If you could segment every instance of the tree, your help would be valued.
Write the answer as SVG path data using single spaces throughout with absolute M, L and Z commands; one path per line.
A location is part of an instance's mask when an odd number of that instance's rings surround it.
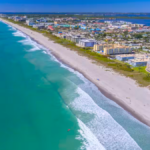
M 124 31 L 124 35 L 127 36 L 128 32 L 129 31 Z
M 79 28 L 79 26 L 74 27 L 75 30 L 78 30 Z
M 108 35 L 105 33 L 103 33 L 102 36 L 105 37 Z
M 142 34 L 135 34 L 134 37 L 138 39 L 142 38 L 143 37 Z

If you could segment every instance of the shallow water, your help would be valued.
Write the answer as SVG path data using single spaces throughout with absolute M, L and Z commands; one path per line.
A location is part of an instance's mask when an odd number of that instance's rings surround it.
M 139 149 L 149 150 L 150 146 L 150 128 L 140 122 L 134 118 L 114 102 L 105 97 L 97 88 L 94 84 L 89 81 L 81 74 L 58 61 L 49 51 L 41 45 L 30 39 L 30 37 L 10 26 L 0 22 L 0 71 L 0 109 L 1 113 L 0 117 L 1 121 L 0 128 L 0 146 L 2 150 L 44 150 L 52 149 L 55 150 L 101 150 L 105 149 L 110 150 L 141 150 Z

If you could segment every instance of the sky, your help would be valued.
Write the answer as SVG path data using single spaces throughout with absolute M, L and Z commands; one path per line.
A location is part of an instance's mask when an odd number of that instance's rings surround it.
M 150 0 L 0 0 L 0 12 L 150 12 Z

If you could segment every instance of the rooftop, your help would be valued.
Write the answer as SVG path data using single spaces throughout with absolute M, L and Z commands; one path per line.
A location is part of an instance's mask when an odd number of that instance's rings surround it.
M 135 58 L 137 59 L 133 59 L 130 61 L 135 62 L 148 62 L 150 59 L 150 58 Z

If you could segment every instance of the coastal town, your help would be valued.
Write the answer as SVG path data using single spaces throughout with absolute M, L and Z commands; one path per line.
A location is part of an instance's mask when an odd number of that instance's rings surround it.
M 77 1 L 61 0 L 54 1 L 46 0 L 0 0 L 0 115 L 0 150 L 150 150 L 150 0 L 97 0 L 93 1 L 87 0 L 75 0 Z
M 2 14 L 0 17 L 7 18 L 16 22 L 20 22 L 35 29 L 48 31 L 51 34 L 62 39 L 69 41 L 76 44 L 76 46 L 81 47 L 86 49 L 100 54 L 101 55 L 107 55 L 110 59 L 114 59 L 125 62 L 134 67 L 139 67 L 144 66 L 146 71 L 150 73 L 150 27 L 143 24 L 133 24 L 132 22 L 128 22 L 119 20 L 112 19 L 106 20 L 100 20 L 99 18 L 89 19 L 88 18 L 80 19 L 77 17 L 39 17 L 34 17 L 30 18 L 27 16 L 17 16 L 15 15 L 9 16 Z
M 146 23 L 146 21 L 141 19 L 140 21 L 127 19 L 120 19 L 113 17 L 100 17 L 94 14 L 66 14 L 15 13 L 0 14 L 0 22 L 1 72 L 1 86 L 2 88 L 1 97 L 2 102 L 6 102 L 4 111 L 11 108 L 7 106 L 14 104 L 10 114 L 15 112 L 14 119 L 23 122 L 23 138 L 27 131 L 24 127 L 24 122 L 22 118 L 27 122 L 27 129 L 30 118 L 31 122 L 31 133 L 33 128 L 38 130 L 39 139 L 44 138 L 47 142 L 42 144 L 45 145 L 53 143 L 64 147 L 56 149 L 62 149 L 69 150 L 73 148 L 73 142 L 76 136 L 72 136 L 74 132 L 79 132 L 80 127 L 84 137 L 90 138 L 89 143 L 94 143 L 88 150 L 103 150 L 108 149 L 112 150 L 121 149 L 126 150 L 131 149 L 142 150 L 149 150 L 150 144 L 149 140 L 150 134 L 150 67 L 150 22 Z M 69 144 L 64 144 L 64 140 L 58 140 L 57 144 L 49 140 L 53 132 L 53 127 L 50 131 L 51 125 L 59 127 L 62 124 L 59 131 L 66 134 L 65 141 L 69 138 Z M 11 125 L 15 124 L 11 114 L 8 120 L 12 120 Z M 18 147 L 18 138 L 22 137 L 22 133 L 16 139 L 16 147 Z M 67 118 L 67 124 L 62 120 Z M 80 126 L 75 128 L 76 122 Z M 40 140 L 36 140 L 35 147 Z M 47 129 L 39 131 L 39 128 Z M 26 140 L 30 140 L 31 134 Z M 64 115 L 66 110 L 68 116 Z M 54 149 L 52 146 L 47 149 Z M 5 91 L 6 99 L 4 96 L 4 89 Z M 5 119 L 7 125 L 7 115 Z M 51 140 L 56 140 L 53 136 Z M 53 121 L 49 123 L 52 117 Z M 33 113 L 29 113 L 33 109 Z M 34 122 L 31 120 L 39 120 Z

